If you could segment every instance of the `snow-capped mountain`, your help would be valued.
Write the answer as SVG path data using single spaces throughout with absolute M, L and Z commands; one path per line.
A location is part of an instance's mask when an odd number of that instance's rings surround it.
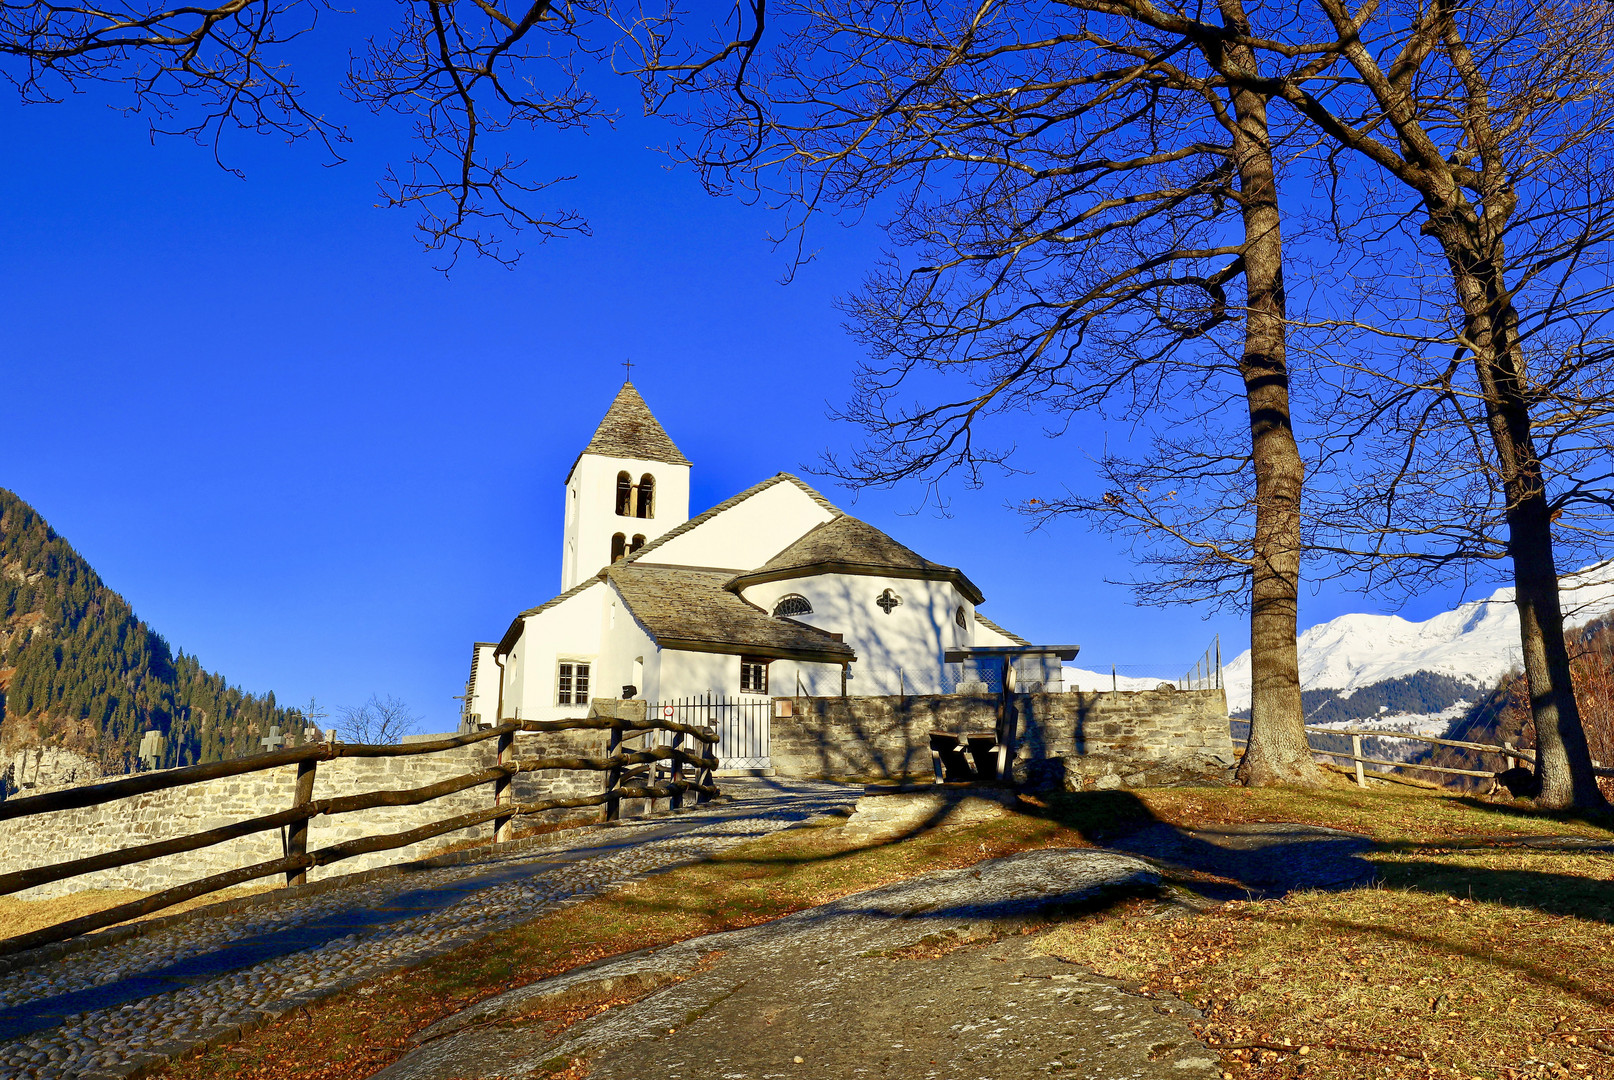
M 1481 694 L 1495 686 L 1503 676 L 1520 666 L 1519 623 L 1511 586 L 1418 623 L 1394 615 L 1348 614 L 1307 629 L 1298 640 L 1302 689 L 1350 691 L 1427 672 L 1472 683 Z M 1569 626 L 1580 626 L 1614 611 L 1614 559 L 1563 577 L 1563 605 Z M 1247 649 L 1223 669 L 1229 709 L 1236 712 L 1250 708 L 1250 655 Z
M 1065 690 L 1100 691 L 1120 690 L 1129 691 L 1153 690 L 1163 681 L 1176 681 L 1170 678 L 1152 677 L 1141 677 L 1122 675 L 1114 676 L 1108 672 L 1095 672 L 1064 664 L 1063 671 L 1063 686 Z

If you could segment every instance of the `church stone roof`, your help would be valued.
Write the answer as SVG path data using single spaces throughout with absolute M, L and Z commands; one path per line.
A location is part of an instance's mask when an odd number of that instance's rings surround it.
M 692 464 L 675 445 L 631 382 L 625 382 L 608 409 L 589 442 L 580 455 L 587 454 L 654 461 L 687 466 Z
M 730 573 L 656 564 L 620 562 L 607 569 L 605 573 L 638 623 L 664 648 L 723 653 L 738 653 L 839 663 L 855 660 L 855 652 L 835 635 L 799 623 L 775 618 L 724 588 Z
M 929 561 L 873 526 L 846 514 L 841 515 L 814 528 L 758 569 L 740 575 L 729 582 L 729 587 L 737 591 L 752 584 L 824 573 L 852 574 L 952 581 L 976 605 L 985 599 L 979 589 L 958 569 Z
M 975 615 L 976 622 L 984 625 L 990 629 L 1004 636 L 1017 645 L 1028 647 L 1032 646 L 1032 642 L 1004 628 L 982 615 L 977 611 Z

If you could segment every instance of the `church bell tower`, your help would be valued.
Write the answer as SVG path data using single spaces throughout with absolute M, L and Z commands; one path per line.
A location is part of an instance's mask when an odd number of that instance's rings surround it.
M 567 477 L 562 579 L 563 592 L 688 520 L 690 461 L 681 453 L 651 412 L 632 382 L 626 380 Z

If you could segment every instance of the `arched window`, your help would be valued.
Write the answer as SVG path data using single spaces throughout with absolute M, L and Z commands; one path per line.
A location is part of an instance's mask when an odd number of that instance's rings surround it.
M 629 553 L 637 552 L 644 546 L 646 539 L 643 534 L 636 534 L 633 537 L 629 547 Z
M 618 476 L 616 486 L 616 515 L 621 516 L 630 516 L 633 491 L 631 477 L 626 471 L 621 471 Z
M 957 626 L 961 628 L 967 628 L 967 619 L 966 610 L 963 605 L 959 605 L 956 610 L 954 620 Z
M 649 474 L 644 474 L 639 482 L 636 512 L 637 518 L 654 518 L 654 504 L 655 482 L 653 476 Z
M 626 550 L 626 540 L 624 534 L 618 533 L 613 535 L 612 539 L 611 560 L 613 563 L 620 560 L 624 557 Z
M 776 605 L 773 612 L 774 617 L 787 617 L 811 614 L 813 610 L 809 601 L 802 596 L 793 594 L 782 598 Z

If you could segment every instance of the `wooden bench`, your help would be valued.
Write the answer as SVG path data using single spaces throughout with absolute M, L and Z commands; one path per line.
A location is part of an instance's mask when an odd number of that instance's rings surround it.
M 999 742 L 993 733 L 971 732 L 960 733 L 932 731 L 928 735 L 936 782 L 965 782 L 997 779 Z

